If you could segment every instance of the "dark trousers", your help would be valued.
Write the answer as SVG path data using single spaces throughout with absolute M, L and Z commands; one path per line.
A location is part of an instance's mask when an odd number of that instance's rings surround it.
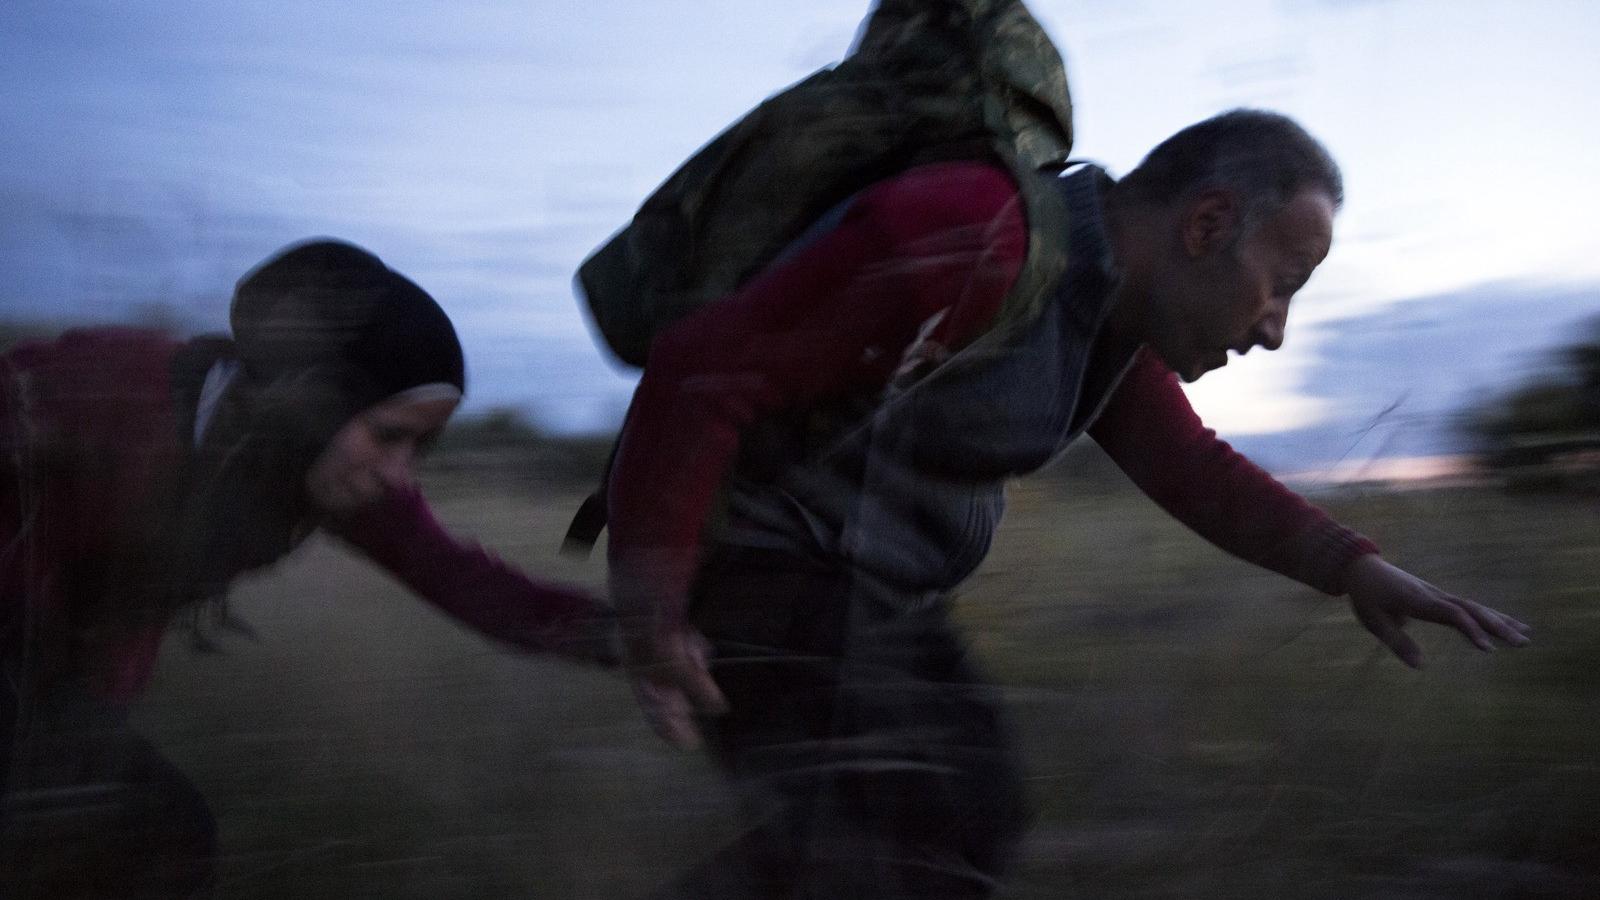
M 56 690 L 23 709 L 9 683 L 0 685 L 0 871 L 0 898 L 143 898 L 167 900 L 208 896 L 213 880 L 216 826 L 208 806 L 192 783 L 154 747 L 126 726 L 119 711 L 70 691 Z
M 908 595 L 782 554 L 742 551 L 720 555 L 701 580 L 691 617 L 715 647 L 713 673 L 731 705 L 727 715 L 705 723 L 709 746 L 757 818 L 755 827 L 658 896 L 665 898 L 981 898 L 992 894 L 1026 822 L 1021 779 L 1000 715 L 950 623 L 944 599 Z

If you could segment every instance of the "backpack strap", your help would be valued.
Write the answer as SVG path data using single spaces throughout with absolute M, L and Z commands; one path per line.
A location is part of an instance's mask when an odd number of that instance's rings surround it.
M 565 555 L 581 559 L 589 557 L 608 521 L 606 492 L 603 487 L 589 494 L 584 500 L 575 514 L 562 541 L 560 552 Z
M 608 523 L 608 488 L 611 474 L 621 440 L 621 432 L 613 442 L 596 489 L 585 498 L 571 520 L 560 548 L 562 554 L 579 559 L 587 559 Z

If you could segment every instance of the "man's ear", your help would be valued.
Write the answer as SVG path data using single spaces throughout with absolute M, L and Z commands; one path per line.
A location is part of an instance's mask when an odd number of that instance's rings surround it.
M 1187 254 L 1192 258 L 1201 258 L 1227 245 L 1232 239 L 1242 217 L 1242 208 L 1236 192 L 1223 188 L 1214 188 L 1202 192 L 1190 201 L 1180 221 L 1182 243 Z

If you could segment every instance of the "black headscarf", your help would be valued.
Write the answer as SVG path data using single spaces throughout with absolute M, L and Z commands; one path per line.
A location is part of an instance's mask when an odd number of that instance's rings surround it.
M 247 273 L 238 283 L 230 312 L 236 355 L 243 365 L 245 380 L 260 390 L 296 383 L 314 392 L 317 402 L 334 404 L 313 418 L 328 420 L 307 437 L 320 446 L 354 414 L 404 390 L 426 384 L 443 383 L 465 391 L 462 350 L 449 319 L 433 298 L 409 279 L 384 265 L 376 256 L 351 244 L 323 239 L 291 246 Z
M 211 361 L 233 359 L 241 367 L 195 449 L 175 535 L 169 545 L 179 582 L 168 602 L 184 603 L 221 594 L 229 580 L 242 571 L 270 563 L 291 550 L 317 522 L 304 490 L 305 474 L 330 439 L 358 413 L 394 395 L 422 385 L 445 384 L 464 389 L 462 347 L 446 314 L 424 290 L 365 250 L 341 241 L 321 239 L 290 246 L 251 270 L 238 282 L 230 311 L 233 340 L 198 344 L 187 365 L 198 377 L 187 380 L 194 398 Z M 193 399 L 181 396 L 181 402 L 192 421 Z

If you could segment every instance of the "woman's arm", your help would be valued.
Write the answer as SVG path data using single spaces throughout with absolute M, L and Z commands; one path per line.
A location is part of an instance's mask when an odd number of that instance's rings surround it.
M 457 540 L 437 521 L 420 491 L 412 488 L 393 491 L 377 504 L 328 527 L 431 604 L 480 633 L 528 652 L 547 652 L 612 666 L 617 662 L 610 611 L 583 589 L 534 579 L 475 544 Z

